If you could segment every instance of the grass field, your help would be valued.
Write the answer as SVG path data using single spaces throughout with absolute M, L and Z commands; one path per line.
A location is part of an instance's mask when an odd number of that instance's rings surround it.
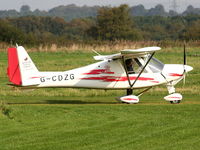
M 200 47 L 188 48 L 188 65 L 194 66 L 194 70 L 187 75 L 185 87 L 180 82 L 177 86 L 177 92 L 181 92 L 184 98 L 183 103 L 176 105 L 172 105 L 164 101 L 162 98 L 168 94 L 165 86 L 155 87 L 140 98 L 140 103 L 136 105 L 119 104 L 114 98 L 125 94 L 125 91 L 113 91 L 78 89 L 54 89 L 50 88 L 46 89 L 40 89 L 33 91 L 21 91 L 7 86 L 6 68 L 7 66 L 7 57 L 5 52 L 0 52 L 0 115 L 0 150 L 25 150 L 29 149 L 38 150 L 50 149 L 55 150 L 81 150 L 96 149 L 103 150 L 112 149 L 123 150 L 136 149 L 140 150 L 167 149 L 178 150 L 182 149 L 187 150 L 198 150 L 200 146 L 200 86 L 199 88 L 200 80 Z M 43 71 L 66 70 L 89 64 L 95 62 L 91 57 L 95 54 L 91 52 L 75 51 L 71 53 L 66 51 L 64 52 L 31 52 L 29 53 L 39 70 Z M 182 52 L 182 48 L 166 48 L 155 56 L 165 63 L 183 63 Z

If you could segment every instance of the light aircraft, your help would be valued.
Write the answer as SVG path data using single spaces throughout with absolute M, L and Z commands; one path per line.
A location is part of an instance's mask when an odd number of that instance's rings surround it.
M 182 96 L 180 93 L 176 93 L 174 86 L 181 80 L 184 78 L 185 74 L 193 69 L 192 67 L 186 64 L 186 53 L 184 47 L 184 64 L 164 64 L 157 59 L 153 57 L 156 51 L 162 50 L 160 47 L 148 47 L 137 49 L 129 49 L 121 50 L 120 53 L 115 54 L 111 55 L 100 55 L 95 51 L 98 55 L 93 58 L 99 62 L 90 65 L 66 71 L 60 72 L 42 72 L 38 70 L 29 56 L 24 47 L 18 45 L 13 48 L 8 48 L 8 67 L 7 72 L 11 85 L 20 87 L 31 88 L 63 87 L 64 88 L 83 88 L 106 89 L 122 89 L 127 90 L 127 94 L 118 98 L 119 101 L 130 104 L 134 104 L 139 102 L 139 97 L 145 92 L 152 88 L 152 87 L 164 84 L 166 85 L 169 93 L 169 95 L 164 97 L 165 100 L 170 102 L 174 104 L 178 103 L 182 100 Z M 144 90 L 137 94 L 133 95 L 133 89 L 139 89 L 144 87 Z

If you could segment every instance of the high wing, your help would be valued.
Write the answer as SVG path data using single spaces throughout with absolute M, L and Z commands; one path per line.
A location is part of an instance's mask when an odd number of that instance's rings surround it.
M 150 54 L 156 51 L 161 50 L 161 48 L 159 47 L 144 47 L 146 48 L 134 49 L 127 49 L 121 50 L 121 52 L 116 54 L 108 55 L 102 55 L 94 56 L 94 59 L 97 60 L 104 60 L 115 59 L 119 59 L 123 57 L 130 57 L 134 58 L 138 57 L 142 57 L 148 54 Z
M 94 56 L 95 61 L 96 60 L 99 60 L 122 59 L 124 70 L 125 68 L 126 76 L 127 76 L 130 88 L 128 89 L 127 90 L 127 95 L 131 95 L 133 90 L 132 89 L 134 85 L 146 67 L 152 58 L 156 51 L 161 50 L 161 48 L 159 47 L 144 47 L 146 48 L 134 49 L 127 49 L 121 50 L 121 52 L 116 54 L 110 55 L 102 55 Z M 134 82 L 132 83 L 131 83 L 127 67 L 125 63 L 125 59 L 126 57 L 131 58 L 143 57 L 147 57 L 149 53 L 150 55 L 150 56 L 147 60 L 143 66 L 141 70 L 137 76 Z

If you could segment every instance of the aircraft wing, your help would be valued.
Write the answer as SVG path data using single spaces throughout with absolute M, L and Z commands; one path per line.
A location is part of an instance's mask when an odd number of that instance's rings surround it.
M 106 60 L 113 59 L 117 59 L 122 57 L 121 53 L 116 53 L 118 54 L 108 55 L 102 55 L 94 56 L 93 58 L 96 60 Z
M 121 50 L 121 52 L 116 54 L 108 55 L 102 55 L 94 56 L 94 59 L 97 60 L 104 60 L 115 59 L 119 59 L 123 57 L 121 56 L 136 57 L 141 57 L 145 55 L 150 54 L 156 51 L 161 50 L 161 48 L 159 47 L 144 47 L 146 48 L 134 49 L 127 49 Z

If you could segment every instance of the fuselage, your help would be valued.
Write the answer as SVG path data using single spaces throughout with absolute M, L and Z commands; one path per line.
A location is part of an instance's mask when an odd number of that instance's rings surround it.
M 37 76 L 32 76 L 33 79 L 37 78 L 41 81 L 36 87 L 40 88 L 45 87 L 62 87 L 85 88 L 108 89 L 125 89 L 130 88 L 130 83 L 133 84 L 137 77 L 142 67 L 138 66 L 138 70 L 134 73 L 127 75 L 121 59 L 117 59 L 115 60 L 106 60 L 102 61 L 83 67 L 67 71 L 61 72 L 39 72 Z M 132 88 L 142 88 L 156 86 L 162 84 L 166 84 L 173 81 L 180 81 L 183 77 L 184 65 L 174 65 L 176 64 L 171 65 L 165 64 L 165 65 L 158 61 L 154 57 L 154 62 L 150 62 L 147 66 L 144 71 L 137 80 Z M 193 70 L 190 66 L 185 65 L 186 71 Z M 141 58 L 140 62 L 143 63 Z

